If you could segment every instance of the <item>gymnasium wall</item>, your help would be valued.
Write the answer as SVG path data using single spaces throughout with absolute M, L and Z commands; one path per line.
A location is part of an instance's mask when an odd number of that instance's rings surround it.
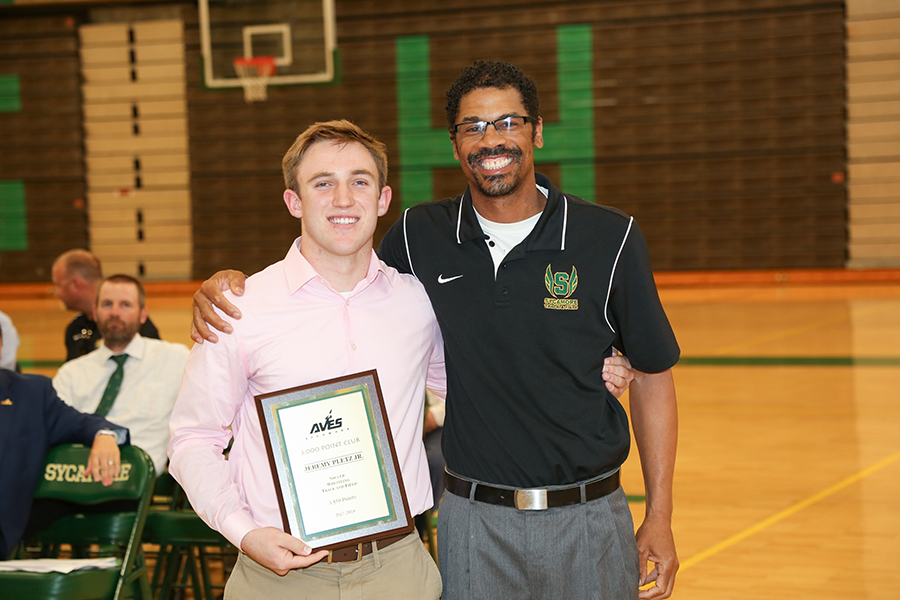
M 852 267 L 879 267 L 900 265 L 900 146 L 900 3 L 895 0 L 847 0 L 847 126 L 849 215 L 848 265 Z
M 46 281 L 53 257 L 70 246 L 99 245 L 89 199 L 99 197 L 116 216 L 107 240 L 122 238 L 123 247 L 104 250 L 128 259 L 116 265 L 153 279 L 203 278 L 225 266 L 253 272 L 282 257 L 300 227 L 283 208 L 280 158 L 296 136 L 312 121 L 348 117 L 384 140 L 389 147 L 394 200 L 376 238 L 400 215 L 402 205 L 458 194 L 465 185 L 447 142 L 443 93 L 460 70 L 479 58 L 511 61 L 533 76 L 540 90 L 547 145 L 537 155 L 538 168 L 568 192 L 633 213 L 648 240 L 655 270 L 843 267 L 848 255 L 845 108 L 845 3 L 774 0 L 519 1 L 515 6 L 460 0 L 437 2 L 337 0 L 338 76 L 332 84 L 270 87 L 267 103 L 245 104 L 241 90 L 208 90 L 202 84 L 197 7 L 192 2 L 157 2 L 18 5 L 0 4 L 0 281 Z M 80 57 L 80 32 L 92 27 L 126 24 L 124 31 L 140 32 L 148 21 L 179 20 L 183 27 L 183 73 L 174 64 L 157 71 L 156 90 L 166 90 L 167 97 L 133 102 L 166 102 L 182 80 L 187 148 L 163 150 L 178 118 L 142 109 L 124 119 L 132 131 L 120 152 L 125 159 L 116 173 L 135 182 L 135 165 L 164 174 L 154 190 L 169 193 L 166 212 L 153 230 L 138 205 L 147 194 L 109 182 L 98 188 L 85 168 L 97 107 Z M 188 166 L 183 178 L 133 155 L 138 141 L 156 157 L 178 154 Z M 145 243 L 152 230 L 164 236 L 158 245 Z M 140 48 L 142 41 L 127 34 L 124 43 Z M 151 179 L 140 177 L 144 193 Z
M 9 10 L 0 5 L 0 282 L 49 280 L 49 266 L 55 256 L 71 247 L 85 247 L 89 244 L 86 205 L 86 180 L 82 123 L 80 70 L 76 21 L 69 15 L 36 13 L 23 17 L 7 16 Z

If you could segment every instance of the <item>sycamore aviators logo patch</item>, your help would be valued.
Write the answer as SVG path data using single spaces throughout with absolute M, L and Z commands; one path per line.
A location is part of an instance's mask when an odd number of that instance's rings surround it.
M 545 286 L 553 298 L 545 298 L 544 303 L 544 308 L 554 310 L 578 310 L 578 300 L 570 297 L 576 290 L 578 283 L 577 269 L 573 266 L 570 274 L 563 272 L 554 273 L 549 263 L 545 273 Z

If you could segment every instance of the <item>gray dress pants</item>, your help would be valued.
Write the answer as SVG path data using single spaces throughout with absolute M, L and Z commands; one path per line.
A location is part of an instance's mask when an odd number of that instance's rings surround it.
M 634 600 L 638 599 L 639 563 L 632 518 L 624 491 L 620 488 L 611 494 L 584 504 L 533 511 L 526 511 L 469 500 L 444 491 L 438 517 L 438 540 L 439 562 L 443 583 L 443 600 L 494 600 L 505 598 L 544 600 Z

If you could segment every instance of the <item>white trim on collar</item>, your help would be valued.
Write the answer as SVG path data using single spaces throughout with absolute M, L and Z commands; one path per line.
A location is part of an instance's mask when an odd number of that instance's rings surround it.
M 413 276 L 419 279 L 414 269 L 411 257 L 411 254 L 409 246 L 407 228 L 407 216 L 410 209 L 408 207 L 403 214 L 403 226 L 404 242 L 408 260 L 410 270 Z
M 458 214 L 457 225 L 456 230 L 456 234 L 457 244 L 461 244 L 460 236 L 461 220 L 463 212 L 464 195 L 460 203 Z M 474 210 L 474 205 L 473 208 Z
M 613 280 L 616 270 L 618 261 L 621 255 L 622 251 L 630 233 L 634 218 L 630 217 L 626 231 L 612 267 L 606 299 L 604 306 L 604 317 L 608 326 L 613 333 L 616 333 L 609 320 L 608 315 L 608 306 Z

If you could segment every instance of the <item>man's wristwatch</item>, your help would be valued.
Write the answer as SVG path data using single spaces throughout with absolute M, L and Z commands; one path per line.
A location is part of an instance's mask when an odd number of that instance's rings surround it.
M 111 435 L 117 439 L 115 440 L 118 440 L 118 436 L 116 431 L 109 429 L 101 429 L 96 432 L 95 436 L 95 440 L 98 435 Z

